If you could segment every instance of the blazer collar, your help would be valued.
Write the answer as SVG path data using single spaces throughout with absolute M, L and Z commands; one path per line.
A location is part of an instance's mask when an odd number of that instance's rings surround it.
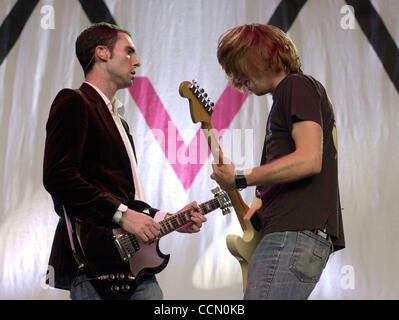
M 116 126 L 109 109 L 100 95 L 93 87 L 86 83 L 83 83 L 79 89 L 81 91 L 96 105 L 96 109 L 100 116 L 102 120 L 110 135 L 115 142 L 121 156 L 126 167 L 129 178 L 133 181 L 132 171 L 129 157 L 127 153 L 126 148 L 119 132 Z
M 92 101 L 97 103 L 98 96 L 100 96 L 102 101 L 105 103 L 110 111 L 111 111 L 112 106 L 108 105 L 106 101 L 111 102 L 114 106 L 116 109 L 118 114 L 122 117 L 124 116 L 125 112 L 125 108 L 121 101 L 114 96 L 111 101 L 110 101 L 102 92 L 103 96 L 97 91 L 98 90 L 101 90 L 97 88 L 97 90 L 91 85 L 85 82 L 84 82 L 80 88 L 81 91 L 85 92 L 86 95 L 91 98 Z
M 95 103 L 99 103 L 103 102 L 103 100 L 102 98 L 93 87 L 86 83 L 83 83 L 79 89 L 84 93 L 85 93 L 88 98 L 93 102 Z

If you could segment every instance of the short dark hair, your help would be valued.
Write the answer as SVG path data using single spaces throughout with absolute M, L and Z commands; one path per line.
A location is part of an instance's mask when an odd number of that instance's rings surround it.
M 112 53 L 113 49 L 118 37 L 118 32 L 122 32 L 130 36 L 131 36 L 129 32 L 123 29 L 116 25 L 103 22 L 101 22 L 92 25 L 81 32 L 76 41 L 75 45 L 76 55 L 83 69 L 85 76 L 92 68 L 94 64 L 94 53 L 95 49 L 98 45 L 102 45 L 107 47 Z

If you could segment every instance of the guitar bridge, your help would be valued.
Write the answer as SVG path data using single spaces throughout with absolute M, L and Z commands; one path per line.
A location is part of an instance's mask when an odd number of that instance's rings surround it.
M 114 240 L 114 242 L 121 257 L 123 261 L 127 261 L 134 256 L 135 253 L 140 250 L 140 245 L 134 235 L 126 234 L 117 234 L 113 236 Z

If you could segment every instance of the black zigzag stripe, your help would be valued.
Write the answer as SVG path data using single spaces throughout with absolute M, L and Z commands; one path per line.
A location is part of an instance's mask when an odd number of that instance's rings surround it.
M 89 19 L 91 23 L 105 22 L 113 24 L 117 24 L 116 23 L 111 14 L 107 6 L 103 0 L 79 0 L 80 3 L 82 7 Z
M 302 8 L 307 1 L 308 0 L 282 0 L 274 12 L 268 23 L 269 24 L 277 27 L 281 29 L 285 32 L 289 30 L 299 13 Z
M 39 0 L 18 0 L 5 19 L 2 24 L 0 28 L 0 66 L 17 41 L 25 25 L 37 4 L 38 4 Z
M 346 0 L 346 2 L 354 8 L 355 16 L 360 26 L 382 63 L 388 75 L 398 92 L 399 92 L 399 50 L 394 40 L 385 25 L 382 19 L 369 0 Z

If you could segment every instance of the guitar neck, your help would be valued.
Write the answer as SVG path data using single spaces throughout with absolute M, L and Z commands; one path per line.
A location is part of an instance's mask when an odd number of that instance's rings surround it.
M 249 208 L 242 198 L 240 192 L 237 190 L 231 190 L 227 192 L 231 200 L 240 224 L 242 229 L 246 231 L 246 225 L 244 221 L 244 217 Z M 215 160 L 220 159 L 219 156 L 222 151 L 217 138 L 214 133 L 214 131 L 210 123 L 203 122 L 202 127 L 203 131 L 207 138 L 208 144 L 210 148 L 212 154 Z
M 187 210 L 180 213 L 174 215 L 163 220 L 159 222 L 161 228 L 159 238 L 160 238 L 178 229 L 191 222 L 191 210 Z M 201 214 L 205 215 L 210 212 L 220 207 L 221 206 L 217 198 L 210 200 L 199 205 L 200 211 Z
M 200 89 L 198 83 L 195 81 L 191 82 L 185 81 L 179 85 L 179 92 L 182 97 L 189 99 L 191 117 L 194 123 L 201 122 L 201 126 L 205 135 L 212 154 L 215 160 L 217 161 L 223 157 L 220 157 L 222 151 L 217 138 L 211 124 L 211 116 L 214 104 L 210 103 L 210 99 L 207 99 L 207 93 L 205 96 L 203 89 Z M 249 209 L 243 200 L 238 190 L 234 190 L 230 191 L 227 191 L 241 226 L 243 230 L 246 230 L 246 224 L 244 221 L 244 217 Z

